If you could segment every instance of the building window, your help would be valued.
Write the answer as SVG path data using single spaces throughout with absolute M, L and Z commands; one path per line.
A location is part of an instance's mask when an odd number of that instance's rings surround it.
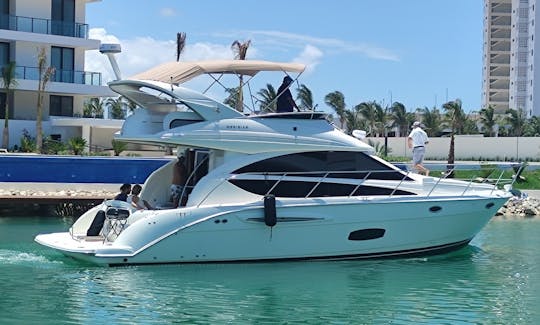
M 9 27 L 9 0 L 0 0 L 0 29 L 8 29 Z
M 10 59 L 9 51 L 10 53 L 10 43 L 0 42 L 0 67 L 2 67 L 7 64 L 9 63 Z
M 528 42 L 528 38 L 526 37 L 520 37 L 518 41 L 518 46 L 521 47 L 527 47 Z
M 49 115 L 54 116 L 66 116 L 73 117 L 73 97 L 69 96 L 64 96 L 50 95 L 50 110 Z
M 2 92 L 0 92 L 0 119 L 4 119 L 5 117 L 5 110 L 6 96 L 7 98 L 6 93 Z
M 527 62 L 527 58 L 528 54 L 527 52 L 521 51 L 522 52 L 518 52 L 518 62 Z
M 52 34 L 58 35 L 69 36 L 75 36 L 75 0 L 52 0 L 51 15 L 52 20 L 51 22 Z
M 52 47 L 51 50 L 51 64 L 55 69 L 55 73 L 52 81 L 63 82 L 74 83 L 74 48 Z
M 518 67 L 518 75 L 519 77 L 523 77 L 527 75 L 527 68 L 525 67 Z

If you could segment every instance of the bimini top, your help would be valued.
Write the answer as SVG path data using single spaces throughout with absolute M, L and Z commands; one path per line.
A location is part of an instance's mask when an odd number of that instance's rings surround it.
M 165 63 L 146 71 L 130 77 L 129 79 L 158 81 L 166 83 L 181 84 L 203 74 L 214 74 L 212 73 L 227 74 L 246 75 L 253 76 L 262 71 L 277 71 L 301 73 L 305 70 L 305 65 L 298 63 L 288 63 L 252 60 L 211 60 L 209 61 L 175 62 Z

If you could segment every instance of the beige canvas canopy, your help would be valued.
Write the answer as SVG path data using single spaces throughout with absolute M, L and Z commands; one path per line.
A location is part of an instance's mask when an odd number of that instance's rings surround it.
M 265 61 L 245 60 L 214 60 L 210 61 L 176 62 L 165 63 L 146 71 L 131 77 L 130 79 L 143 80 L 150 80 L 178 84 L 183 83 L 203 74 L 213 74 L 211 73 L 246 75 L 253 76 L 262 71 L 279 71 L 301 73 L 305 70 L 305 65 L 298 63 L 286 63 Z

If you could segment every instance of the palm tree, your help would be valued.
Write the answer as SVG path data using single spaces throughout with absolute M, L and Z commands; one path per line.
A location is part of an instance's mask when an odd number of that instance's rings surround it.
M 242 60 L 246 60 L 247 51 L 252 41 L 248 40 L 242 43 L 236 40 L 231 44 L 231 48 L 235 55 L 235 59 Z M 243 75 L 238 75 L 239 79 L 238 98 L 235 108 L 242 113 L 243 110 L 243 90 L 242 92 L 243 84 Z
M 446 113 L 446 119 L 448 124 L 451 129 L 451 135 L 449 152 L 447 168 L 449 172 L 448 177 L 453 177 L 454 173 L 453 169 L 455 160 L 455 134 L 460 133 L 463 127 L 466 116 L 462 108 L 462 103 L 460 99 L 456 99 L 456 100 L 448 102 L 442 105 Z
M 524 134 L 525 136 L 536 137 L 540 136 L 540 118 L 536 116 L 532 116 L 528 121 L 525 128 Z
M 112 119 L 124 119 L 125 117 L 125 112 L 124 108 L 125 104 L 122 97 L 117 97 L 119 98 L 110 98 L 106 101 L 106 105 L 108 106 L 111 116 Z
M 343 128 L 346 118 L 346 106 L 344 96 L 341 92 L 337 91 L 333 91 L 335 92 L 330 93 L 325 96 L 325 102 L 328 106 L 332 107 L 338 116 L 340 121 L 340 128 L 344 129 Z
M 482 127 L 486 135 L 490 137 L 494 136 L 494 127 L 497 122 L 496 118 L 495 117 L 495 111 L 493 107 L 489 106 L 486 108 L 481 109 L 479 113 L 480 115 L 480 120 L 482 124 Z
M 3 88 L 6 94 L 5 107 L 4 125 L 3 136 L 2 147 L 8 149 L 9 145 L 9 100 L 12 89 L 16 87 L 18 83 L 15 77 L 16 65 L 15 61 L 11 61 L 1 69 L 2 77 L 0 81 L 2 82 Z
M 299 108 L 303 110 L 313 110 L 314 106 L 313 100 L 313 96 L 311 90 L 304 84 L 302 84 L 298 90 L 297 97 L 297 99 L 300 103 Z
M 422 123 L 424 124 L 426 133 L 431 137 L 437 136 L 441 130 L 441 116 L 439 110 L 434 107 L 431 111 L 427 106 L 422 109 L 417 110 L 422 114 Z
M 397 127 L 398 129 L 399 136 L 404 136 L 408 133 L 408 129 L 410 124 L 407 118 L 407 114 L 405 106 L 401 103 L 395 101 L 390 108 L 391 115 L 389 117 L 392 122 L 391 127 Z
M 176 51 L 176 61 L 178 62 L 182 52 L 183 52 L 186 42 L 186 33 L 184 32 L 179 32 L 178 34 L 177 32 Z
M 42 129 L 43 101 L 44 93 L 47 85 L 53 75 L 55 70 L 54 67 L 46 66 L 47 62 L 47 58 L 45 46 L 38 49 L 38 72 L 39 76 L 38 81 L 38 99 L 37 104 L 36 127 L 36 152 L 41 154 L 43 140 Z
M 384 110 L 381 105 L 374 101 L 369 102 L 364 102 L 354 107 L 359 111 L 359 112 L 363 119 L 365 120 L 368 127 L 368 135 L 373 136 L 380 134 L 381 129 L 383 129 L 385 120 L 385 114 Z
M 511 129 L 511 134 L 518 137 L 523 135 L 524 128 L 526 123 L 526 119 L 524 111 L 521 109 L 508 109 L 506 112 L 507 115 L 506 120 L 510 125 Z
M 95 97 L 93 98 L 92 98 L 84 104 L 83 111 L 83 117 L 87 117 L 98 118 L 103 117 L 104 108 L 104 101 L 100 98 Z
M 224 90 L 228 93 L 228 94 L 227 98 L 222 102 L 232 108 L 238 107 L 237 106 L 237 104 L 239 96 L 239 88 L 237 87 L 233 88 L 228 88 Z
M 361 105 L 357 105 L 351 110 L 345 110 L 344 113 L 346 125 L 347 133 L 351 135 L 352 131 L 357 129 L 362 130 L 368 129 L 368 124 L 366 120 L 362 118 L 361 110 L 362 106 Z
M 133 113 L 137 107 L 137 104 L 126 97 L 122 96 L 120 96 L 119 99 L 123 102 L 125 107 L 129 110 L 129 112 Z
M 263 112 L 275 112 L 276 110 L 276 101 L 277 93 L 275 89 L 271 84 L 266 84 L 266 88 L 262 88 L 257 94 L 259 96 L 263 99 L 259 101 L 260 103 L 260 110 Z

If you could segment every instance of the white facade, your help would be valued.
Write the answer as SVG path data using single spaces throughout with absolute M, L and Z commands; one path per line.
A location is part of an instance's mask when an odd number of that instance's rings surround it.
M 89 134 L 103 132 L 110 134 L 121 127 L 121 121 L 99 123 L 82 118 L 84 100 L 93 97 L 117 96 L 106 86 L 102 85 L 101 73 L 85 71 L 85 51 L 99 49 L 100 41 L 88 38 L 89 27 L 85 22 L 86 4 L 101 0 L 0 0 L 0 51 L 1 66 L 11 61 L 16 61 L 16 79 L 18 83 L 13 94 L 8 100 L 10 105 L 9 124 L 9 148 L 19 144 L 22 133 L 18 124 L 24 125 L 31 135 L 35 136 L 35 125 L 37 101 L 38 77 L 37 63 L 38 49 L 42 47 L 46 49 L 48 64 L 55 68 L 55 74 L 47 86 L 43 104 L 44 136 L 53 135 L 60 136 L 63 142 L 74 136 L 84 136 Z M 75 120 L 73 125 L 56 125 L 50 121 L 56 116 Z M 3 101 L 8 96 L 0 89 L 2 107 L 0 111 L 4 110 Z M 0 115 L 0 129 L 4 128 L 3 111 Z M 110 146 L 111 139 L 107 139 L 108 143 L 98 144 Z M 96 145 L 89 136 L 88 143 Z
M 484 36 L 483 77 L 483 86 L 482 107 L 492 106 L 499 112 L 504 112 L 509 106 L 510 65 L 511 49 L 510 39 L 511 31 L 511 11 L 512 9 L 511 0 L 484 0 Z
M 536 0 L 484 0 L 484 46 L 483 69 L 483 87 L 482 106 L 486 107 L 490 105 L 496 109 L 498 113 L 504 113 L 508 108 L 524 110 L 525 116 L 540 116 L 540 102 L 535 104 L 535 94 L 535 90 L 540 91 L 540 60 L 537 60 L 540 44 L 535 40 L 535 36 L 539 36 L 539 26 L 534 22 L 540 19 L 536 5 Z

